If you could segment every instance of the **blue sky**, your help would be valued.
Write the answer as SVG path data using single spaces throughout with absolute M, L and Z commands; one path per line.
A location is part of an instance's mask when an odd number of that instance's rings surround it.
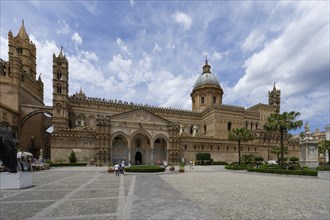
M 42 74 L 42 78 L 45 84 L 45 104 L 52 105 L 52 53 L 58 54 L 61 46 L 65 47 L 64 52 L 69 61 L 70 75 L 69 94 L 74 94 L 82 88 L 87 96 L 160 106 L 191 109 L 190 94 L 194 83 L 202 71 L 206 56 L 224 91 L 224 104 L 237 105 L 247 108 L 255 104 L 268 102 L 268 91 L 272 89 L 274 81 L 281 92 L 281 111 L 301 111 L 301 119 L 309 122 L 312 132 L 317 128 L 324 130 L 324 126 L 329 124 L 329 35 L 329 2 L 325 1 L 204 1 L 52 1 L 1 1 L 1 41 L 0 58 L 8 60 L 7 34 L 10 29 L 16 36 L 23 20 L 30 38 L 37 46 L 37 72 Z

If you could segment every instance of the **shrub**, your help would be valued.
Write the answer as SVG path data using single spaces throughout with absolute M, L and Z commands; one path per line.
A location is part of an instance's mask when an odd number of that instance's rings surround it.
M 246 170 L 247 166 L 245 165 L 233 164 L 229 164 L 231 165 L 226 165 L 225 167 L 226 169 L 235 170 Z
M 68 157 L 70 163 L 76 163 L 77 161 L 76 155 L 74 151 L 72 150 L 69 156 Z
M 325 165 L 321 165 L 317 167 L 317 170 L 322 171 L 330 171 L 330 165 L 324 164 Z
M 246 164 L 247 166 L 247 164 L 251 164 L 251 163 L 254 159 L 254 155 L 250 154 L 243 154 L 241 157 L 242 162 Z
M 228 163 L 224 161 L 215 161 L 214 160 L 213 165 L 228 165 Z
M 262 168 L 257 169 L 255 168 L 249 167 L 248 166 L 247 171 L 252 172 L 270 173 L 277 174 L 295 175 L 300 175 L 313 176 L 317 176 L 318 172 L 314 170 L 292 170 L 274 169 L 260 169 Z
M 87 162 L 83 162 L 69 163 L 55 163 L 57 162 L 53 163 L 53 162 L 48 165 L 51 167 L 59 167 L 74 166 L 87 166 Z
M 295 163 L 300 160 L 299 159 L 299 158 L 294 156 L 293 156 L 288 159 L 292 162 Z
M 264 158 L 260 156 L 255 156 L 254 159 L 255 162 L 260 162 L 264 160 Z
M 165 171 L 165 167 L 161 167 L 157 165 L 133 165 L 129 167 L 125 167 L 125 172 L 141 172 L 145 173 L 150 172 L 163 172 Z
M 196 156 L 196 160 L 211 160 L 211 156 L 210 153 L 197 153 Z

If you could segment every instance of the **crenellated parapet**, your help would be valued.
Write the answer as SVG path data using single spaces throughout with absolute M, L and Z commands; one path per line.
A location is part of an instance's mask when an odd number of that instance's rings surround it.
M 174 114 L 182 114 L 194 116 L 200 116 L 200 113 L 189 110 L 183 109 L 178 109 L 170 107 L 153 106 L 146 104 L 140 104 L 118 100 L 110 100 L 98 98 L 79 96 L 75 94 L 71 96 L 68 99 L 70 103 L 85 104 L 91 107 L 95 106 L 96 107 L 105 106 L 103 107 L 110 108 L 123 108 L 131 110 L 134 110 L 142 108 L 147 110 L 151 112 L 167 113 Z

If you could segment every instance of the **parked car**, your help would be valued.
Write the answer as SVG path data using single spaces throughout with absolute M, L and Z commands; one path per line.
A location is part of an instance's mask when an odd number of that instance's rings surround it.
M 266 164 L 270 165 L 274 164 L 278 164 L 276 160 L 270 160 L 266 162 L 268 163 Z

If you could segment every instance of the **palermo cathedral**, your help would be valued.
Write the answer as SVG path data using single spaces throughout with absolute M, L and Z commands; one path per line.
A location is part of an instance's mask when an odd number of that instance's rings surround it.
M 228 134 L 232 129 L 245 127 L 253 132 L 253 141 L 242 143 L 241 150 L 242 154 L 252 154 L 256 156 L 261 156 L 266 160 L 277 159 L 276 155 L 270 152 L 271 147 L 279 145 L 279 133 L 268 133 L 262 129 L 268 116 L 273 113 L 280 112 L 280 91 L 274 85 L 272 90 L 268 92 L 268 104 L 259 103 L 248 108 L 223 104 L 223 98 L 224 92 L 217 77 L 212 73 L 210 65 L 206 59 L 201 72 L 191 91 L 192 110 L 176 109 L 137 104 L 120 101 L 89 97 L 81 90 L 69 96 L 69 63 L 62 49 L 53 54 L 52 79 L 53 102 L 52 106 L 45 106 L 44 101 L 44 86 L 41 76 L 37 76 L 36 62 L 37 56 L 37 48 L 30 40 L 23 23 L 15 37 L 10 30 L 8 34 L 8 61 L 0 60 L 0 123 L 15 130 L 19 145 L 22 150 L 32 152 L 37 158 L 41 153 L 44 158 L 56 161 L 67 161 L 71 151 L 75 152 L 78 160 L 90 163 L 97 161 L 103 163 L 122 161 L 147 164 L 163 161 L 176 162 L 195 159 L 198 152 L 209 153 L 214 161 L 220 161 L 233 162 L 238 161 L 238 150 L 237 142 L 228 140 Z M 299 156 L 298 143 L 292 142 L 288 143 L 288 135 L 285 143 L 289 145 L 289 156 Z

